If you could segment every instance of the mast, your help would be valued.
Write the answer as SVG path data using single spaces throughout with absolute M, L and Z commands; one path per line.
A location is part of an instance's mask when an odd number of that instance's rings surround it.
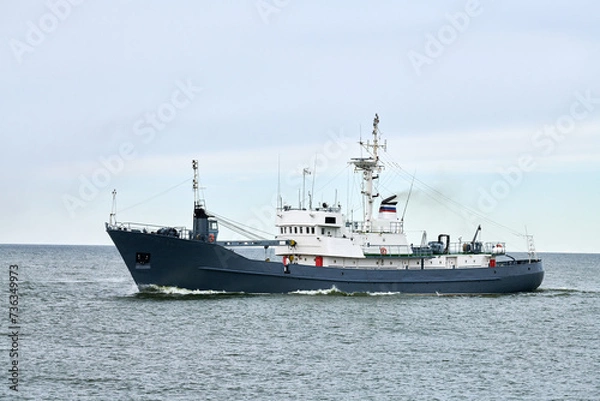
M 192 160 L 193 174 L 193 181 L 194 203 L 194 209 L 197 209 L 203 207 L 202 201 L 201 201 L 199 196 L 198 181 L 198 161 L 196 160 Z
M 213 235 L 212 238 L 214 240 L 218 231 L 211 231 L 209 227 L 209 216 L 206 212 L 205 201 L 199 196 L 198 175 L 198 160 L 192 160 L 192 165 L 194 173 L 193 183 L 194 199 L 194 212 L 192 238 L 204 241 L 208 240 L 211 233 Z
M 355 171 L 361 171 L 363 174 L 363 183 L 361 192 L 365 200 L 364 219 L 365 231 L 370 233 L 373 216 L 373 209 L 374 199 L 380 195 L 374 193 L 373 185 L 373 181 L 378 178 L 378 174 L 383 167 L 380 163 L 379 158 L 379 149 L 381 148 L 385 151 L 387 147 L 386 143 L 380 145 L 380 133 L 378 127 L 379 119 L 378 114 L 375 114 L 372 133 L 374 142 L 370 143 L 367 139 L 366 143 L 361 140 L 359 143 L 367 152 L 371 156 L 364 158 L 354 158 L 350 161 L 355 165 Z
M 111 212 L 109 218 L 109 224 L 112 226 L 116 225 L 116 207 L 117 209 L 116 198 L 117 193 L 116 189 L 113 189 L 112 194 L 112 203 Z
M 277 194 L 277 211 L 278 211 L 282 210 L 283 206 L 282 207 L 281 187 L 281 172 L 280 153 L 278 156 L 278 173 Z
M 306 168 L 304 168 L 302 173 L 303 177 L 302 186 L 302 195 L 300 205 L 300 209 L 303 210 L 305 209 L 305 202 L 306 194 L 305 185 L 306 175 L 311 175 L 311 172 L 307 166 Z

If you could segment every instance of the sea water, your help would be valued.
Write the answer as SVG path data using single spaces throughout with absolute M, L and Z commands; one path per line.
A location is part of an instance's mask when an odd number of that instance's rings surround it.
M 255 295 L 192 291 L 173 288 L 152 288 L 139 293 L 115 247 L 0 245 L 0 333 L 0 399 L 50 400 L 279 400 L 600 400 L 600 254 L 541 254 L 547 274 L 538 292 L 492 296 L 423 296 L 396 294 L 345 294 L 334 291 L 305 292 L 282 295 Z

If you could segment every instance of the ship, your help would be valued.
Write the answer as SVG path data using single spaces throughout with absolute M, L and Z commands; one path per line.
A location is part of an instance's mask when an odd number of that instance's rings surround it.
M 198 160 L 192 160 L 194 198 L 193 227 L 156 226 L 144 223 L 118 222 L 114 208 L 105 226 L 138 288 L 142 290 L 152 286 L 216 292 L 257 294 L 287 293 L 334 290 L 345 293 L 468 294 L 495 294 L 529 292 L 536 290 L 542 283 L 544 275 L 542 260 L 536 256 L 532 237 L 527 235 L 528 251 L 526 257 L 515 257 L 507 253 L 505 241 L 481 241 L 481 225 L 477 226 L 473 239 L 453 241 L 450 234 L 442 233 L 429 242 L 424 231 L 420 244 L 410 243 L 404 228 L 404 216 L 398 217 L 399 195 L 381 197 L 376 188 L 383 167 L 379 152 L 386 151 L 387 141 L 383 142 L 379 128 L 379 117 L 376 113 L 373 124 L 372 139 L 358 141 L 364 153 L 348 162 L 361 177 L 362 215 L 357 221 L 344 214 L 340 203 L 306 205 L 303 198 L 296 207 L 277 201 L 275 222 L 276 236 L 265 240 L 219 240 L 220 221 L 217 214 L 207 209 L 205 200 L 198 193 Z M 265 250 L 249 256 L 248 247 Z

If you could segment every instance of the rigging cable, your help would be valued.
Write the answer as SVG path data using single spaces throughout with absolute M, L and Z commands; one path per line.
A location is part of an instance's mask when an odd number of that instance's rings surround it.
M 136 207 L 141 205 L 152 200 L 161 196 L 187 183 L 192 180 L 192 178 L 188 178 L 182 182 L 165 190 L 146 199 L 142 201 L 122 209 L 118 210 L 119 213 Z
M 444 201 L 452 205 L 456 208 L 461 209 L 489 223 L 506 230 L 516 236 L 523 237 L 523 234 L 518 231 L 493 220 L 481 213 L 463 204 L 456 201 L 422 181 L 413 176 L 393 161 L 385 162 L 387 164 L 396 169 L 404 175 L 406 179 L 410 178 L 415 180 L 418 186 L 424 189 L 424 194 L 459 216 L 460 213 L 447 205 Z
M 272 236 L 272 233 L 267 232 L 235 221 L 213 212 L 214 211 L 207 211 L 208 214 L 213 215 L 218 218 L 221 223 L 226 227 L 239 234 L 247 236 L 248 238 L 257 239 L 267 239 Z M 265 236 L 257 235 L 257 231 L 258 232 Z

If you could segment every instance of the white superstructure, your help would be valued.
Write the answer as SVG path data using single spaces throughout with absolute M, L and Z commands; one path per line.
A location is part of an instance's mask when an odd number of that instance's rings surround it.
M 332 206 L 323 204 L 316 208 L 305 208 L 302 201 L 299 208 L 284 206 L 277 210 L 276 224 L 278 240 L 287 240 L 288 245 L 276 246 L 276 255 L 281 256 L 284 265 L 297 264 L 354 268 L 393 269 L 447 269 L 495 266 L 495 256 L 505 253 L 504 243 L 482 243 L 477 241 L 480 227 L 471 242 L 450 243 L 450 235 L 440 234 L 436 240 L 414 246 L 409 243 L 405 234 L 402 220 L 398 218 L 396 208 L 396 195 L 381 200 L 378 214 L 374 216 L 373 209 L 376 200 L 381 195 L 374 192 L 374 180 L 378 179 L 383 167 L 379 159 L 379 149 L 386 150 L 387 143 L 381 144 L 381 135 L 378 128 L 379 119 L 376 113 L 373 125 L 372 142 L 359 142 L 367 152 L 369 157 L 354 158 L 349 162 L 354 165 L 355 172 L 362 173 L 362 184 L 361 193 L 364 198 L 363 220 L 359 222 L 346 221 L 339 204 Z

